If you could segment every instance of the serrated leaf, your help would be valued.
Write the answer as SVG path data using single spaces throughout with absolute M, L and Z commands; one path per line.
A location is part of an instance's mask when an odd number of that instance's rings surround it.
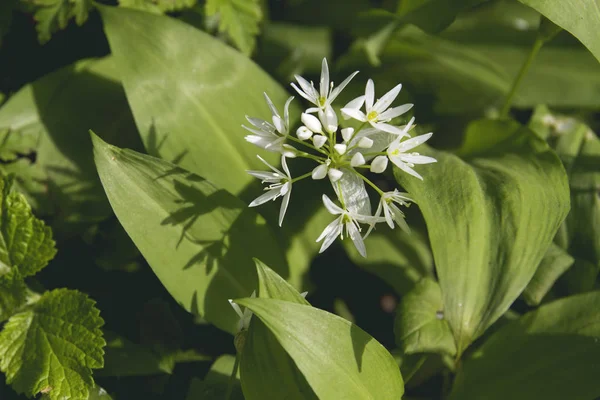
M 255 314 L 275 336 L 281 345 L 288 353 L 318 398 L 325 399 L 400 399 L 404 391 L 403 381 L 397 364 L 389 352 L 373 338 L 355 325 L 342 318 L 310 306 L 275 299 L 245 298 L 235 302 L 251 309 Z
M 465 143 L 471 143 L 461 152 L 463 159 L 446 152 L 423 148 L 423 153 L 436 158 L 438 162 L 423 169 L 423 182 L 395 168 L 395 177 L 417 203 L 426 221 L 444 302 L 444 313 L 453 331 L 459 355 L 510 307 L 529 282 L 569 209 L 569 194 L 567 176 L 556 154 L 530 130 L 513 121 L 480 120 L 472 123 L 467 129 Z M 486 138 L 479 142 L 474 138 Z
M 534 0 L 518 0 L 536 10 L 557 25 L 568 31 L 585 45 L 598 61 L 600 61 L 600 38 L 598 34 L 600 27 L 600 0 L 582 0 L 560 1 Z
M 196 4 L 197 0 L 119 0 L 119 6 L 129 8 L 160 14 L 167 12 L 179 11 L 184 9 L 193 7 Z
M 523 294 L 525 301 L 530 305 L 539 305 L 544 297 L 550 290 L 558 278 L 573 265 L 574 261 L 573 257 L 560 247 L 553 243 L 547 251 L 533 277 L 527 286 Z
M 0 190 L 2 197 L 0 207 L 0 275 L 8 273 L 13 270 L 17 271 L 22 277 L 33 275 L 45 267 L 55 255 L 56 251 L 51 229 L 45 225 L 43 221 L 34 216 L 31 209 L 24 196 L 18 193 L 12 192 L 12 178 L 3 178 L 0 182 Z
M 496 400 L 506 399 L 517 400 L 543 399 L 548 400 L 579 400 L 596 399 L 600 394 L 597 369 L 600 356 L 600 291 L 586 294 L 573 296 L 544 305 L 505 326 L 496 332 L 461 363 L 450 398 L 452 400 L 473 400 L 477 399 Z
M 219 31 L 228 35 L 236 46 L 245 54 L 251 54 L 255 46 L 256 41 L 255 37 L 259 32 L 259 23 L 263 17 L 259 0 L 207 0 L 205 8 L 207 17 L 218 15 L 219 19 Z
M 202 316 L 223 330 L 236 332 L 237 316 L 228 303 L 228 299 L 250 294 L 256 287 L 256 273 L 253 267 L 252 257 L 260 257 L 275 265 L 284 277 L 288 272 L 287 265 L 273 233 L 263 219 L 238 198 L 198 176 L 160 159 L 109 145 L 93 134 L 94 156 L 100 177 L 116 216 L 166 288 L 180 305 L 190 312 Z
M 438 284 L 430 279 L 423 279 L 414 287 L 412 291 L 403 296 L 397 308 L 394 330 L 397 344 L 402 347 L 406 354 L 421 353 L 441 353 L 453 356 L 456 352 L 456 347 L 450 327 L 444 317 L 444 308 L 441 290 Z
M 80 292 L 64 289 L 59 289 L 44 293 L 38 301 L 28 309 L 11 317 L 0 334 L 0 369 L 6 374 L 7 380 L 17 392 L 33 396 L 44 392 L 50 400 L 61 400 L 65 398 L 87 399 L 94 385 L 92 370 L 103 366 L 103 348 L 105 344 L 100 327 L 104 324 L 92 300 Z
M 25 283 L 21 277 L 17 272 L 13 271 L 13 272 L 0 276 L 0 323 L 3 322 L 13 315 L 16 310 L 25 304 L 27 297 L 27 293 L 28 289 Z
M 65 29 L 70 20 L 74 19 L 77 25 L 82 25 L 87 19 L 92 6 L 92 0 L 24 0 L 25 4 L 31 6 L 35 12 L 34 17 L 37 22 L 36 28 L 38 33 L 38 38 L 41 43 L 49 41 L 53 33 Z

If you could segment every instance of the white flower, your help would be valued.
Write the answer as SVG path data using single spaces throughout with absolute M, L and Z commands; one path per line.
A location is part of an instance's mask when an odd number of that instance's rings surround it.
M 332 133 L 337 131 L 338 127 L 338 122 L 337 115 L 331 106 L 328 106 L 324 111 L 319 109 L 318 114 L 321 122 L 324 128 L 328 133 Z
M 270 200 L 274 200 L 281 196 L 283 196 L 279 217 L 279 226 L 281 226 L 289 203 L 292 189 L 292 178 L 286 162 L 286 157 L 282 156 L 281 161 L 283 169 L 285 173 L 272 166 L 262 158 L 258 156 L 261 161 L 270 168 L 274 172 L 266 171 L 246 171 L 251 175 L 262 180 L 263 183 L 267 183 L 271 184 L 264 189 L 266 192 L 251 202 L 249 206 L 252 207 L 258 206 L 263 204 Z
M 290 84 L 300 95 L 317 107 L 308 109 L 307 112 L 315 112 L 319 110 L 324 110 L 329 107 L 345 87 L 358 72 L 359 71 L 354 72 L 341 83 L 338 87 L 334 88 L 333 82 L 330 82 L 329 71 L 327 60 L 324 58 L 322 62 L 322 68 L 319 86 L 319 91 L 316 90 L 313 83 L 308 81 L 299 75 L 295 75 L 296 80 L 300 86 L 300 88 L 293 83 Z
M 242 127 L 254 134 L 244 137 L 247 141 L 269 151 L 280 152 L 284 143 L 289 132 L 289 106 L 294 97 L 290 97 L 286 102 L 284 108 L 284 117 L 282 118 L 266 93 L 263 94 L 272 113 L 272 119 L 273 123 L 257 118 L 246 116 L 246 118 L 253 128 L 242 125 Z
M 247 308 L 242 312 L 241 308 L 238 304 L 234 303 L 232 299 L 228 299 L 231 306 L 239 317 L 240 319 L 237 326 L 237 331 L 240 332 L 243 330 L 248 330 L 250 321 L 253 314 L 251 310 Z M 254 290 L 250 298 L 256 298 L 256 293 Z
M 383 210 L 385 220 L 390 227 L 390 228 L 394 229 L 394 222 L 404 230 L 410 233 L 410 229 L 405 220 L 404 214 L 395 203 L 397 203 L 402 206 L 408 206 L 413 200 L 406 196 L 408 193 L 399 192 L 396 188 L 393 192 L 387 192 L 382 195 L 377 209 L 375 214 L 378 218 Z
M 398 127 L 387 124 L 390 120 L 403 114 L 410 110 L 414 104 L 406 104 L 392 108 L 388 108 L 398 95 L 402 87 L 401 83 L 392 89 L 376 102 L 374 104 L 374 85 L 373 80 L 369 79 L 366 86 L 365 97 L 362 96 L 354 100 L 341 110 L 342 114 L 358 120 L 362 122 L 368 122 L 373 127 L 382 131 L 399 135 L 404 135 L 407 133 Z M 365 102 L 365 113 L 359 110 Z
M 366 250 L 363 239 L 360 234 L 361 227 L 358 222 L 374 224 L 378 222 L 382 222 L 382 218 L 357 214 L 338 206 L 331 201 L 328 196 L 323 195 L 322 199 L 325 206 L 330 213 L 334 215 L 340 215 L 326 227 L 316 241 L 319 242 L 323 239 L 323 242 L 319 252 L 321 253 L 327 249 L 339 235 L 343 240 L 344 234 L 344 227 L 346 235 L 350 237 L 358 251 L 364 257 L 366 257 Z
M 401 142 L 402 137 L 400 137 L 393 142 L 388 148 L 387 153 L 390 160 L 397 166 L 404 171 L 422 180 L 423 178 L 417 172 L 412 169 L 415 164 L 425 164 L 437 162 L 437 160 L 431 157 L 423 156 L 416 152 L 410 153 L 405 152 L 412 149 L 427 141 L 432 136 L 432 132 L 427 134 L 421 135 Z

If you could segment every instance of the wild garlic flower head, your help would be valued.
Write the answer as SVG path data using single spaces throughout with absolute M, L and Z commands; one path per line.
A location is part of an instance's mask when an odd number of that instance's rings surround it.
M 414 127 L 414 117 L 403 124 L 395 124 L 393 120 L 406 114 L 414 105 L 410 104 L 392 106 L 401 89 L 401 84 L 397 85 L 375 102 L 375 85 L 369 78 L 364 94 L 346 104 L 341 110 L 335 107 L 333 102 L 358 72 L 354 72 L 337 87 L 330 81 L 329 66 L 324 58 L 318 90 L 307 80 L 300 76 L 295 77 L 298 85 L 291 83 L 292 87 L 312 105 L 299 115 L 299 124 L 294 127 L 290 126 L 289 108 L 293 97 L 289 98 L 284 107 L 283 118 L 266 93 L 265 98 L 272 115 L 270 122 L 256 118 L 246 117 L 252 127 L 242 126 L 252 134 L 246 136 L 246 140 L 266 150 L 281 154 L 282 171 L 260 158 L 270 171 L 247 171 L 266 184 L 265 192 L 250 203 L 251 208 L 282 197 L 279 219 L 281 227 L 290 201 L 292 185 L 301 180 L 310 178 L 314 180 L 329 179 L 338 202 L 332 201 L 326 194 L 322 195 L 323 204 L 328 211 L 337 217 L 327 225 L 317 241 L 322 243 L 320 251 L 327 249 L 337 238 L 349 237 L 360 254 L 366 257 L 367 253 L 364 240 L 378 223 L 386 223 L 392 228 L 397 225 L 409 231 L 401 208 L 410 204 L 411 200 L 407 194 L 398 191 L 384 192 L 368 178 L 367 173 L 381 174 L 386 171 L 390 162 L 414 177 L 423 179 L 415 170 L 415 165 L 436 162 L 434 158 L 409 151 L 431 138 L 431 133 L 411 138 L 411 131 Z M 306 158 L 317 164 L 304 174 L 293 178 L 287 163 L 287 158 Z M 379 197 L 377 209 L 373 214 L 369 193 L 372 189 Z M 352 125 L 339 122 L 343 120 L 353 119 L 359 122 Z M 362 225 L 369 227 L 363 236 Z

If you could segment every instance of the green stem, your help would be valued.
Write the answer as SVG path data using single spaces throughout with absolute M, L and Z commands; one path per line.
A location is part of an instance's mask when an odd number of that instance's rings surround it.
M 240 354 L 236 352 L 236 356 L 232 372 L 229 379 L 228 384 L 227 390 L 225 396 L 225 400 L 230 400 L 232 393 L 234 384 L 236 379 L 240 361 Z
M 357 174 L 359 176 L 369 185 L 375 190 L 377 191 L 379 195 L 383 195 L 385 193 L 380 189 L 372 182 L 366 177 L 357 171 L 355 171 Z
M 500 117 L 507 117 L 511 106 L 513 98 L 522 80 L 526 74 L 537 54 L 544 44 L 544 40 L 538 35 L 533 45 L 527 58 L 521 68 L 516 78 L 513 82 L 511 89 L 506 98 L 503 106 L 500 112 Z
M 312 176 L 312 171 L 298 177 L 292 179 L 291 182 L 292 183 L 294 183 L 301 180 Z
M 301 144 L 311 149 L 326 155 L 328 154 L 324 151 L 320 149 L 318 149 L 311 144 L 307 142 L 301 140 L 290 135 L 288 135 L 287 138 L 288 139 L 300 144 Z
M 317 156 L 304 152 L 298 151 L 297 156 L 314 160 L 318 162 L 323 162 L 325 159 L 322 157 Z

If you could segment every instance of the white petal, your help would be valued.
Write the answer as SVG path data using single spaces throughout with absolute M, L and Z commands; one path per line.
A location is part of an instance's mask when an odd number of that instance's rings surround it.
M 343 227 L 338 220 L 341 218 L 337 218 L 339 219 L 335 221 L 336 225 L 332 231 L 327 235 L 319 251 L 319 254 L 323 252 L 334 242 L 337 237 L 341 234 Z
M 291 175 L 286 161 L 286 157 L 282 155 L 281 162 L 283 169 L 287 176 L 287 178 L 291 180 Z
M 338 144 L 334 145 L 334 147 L 335 151 L 340 155 L 341 155 L 345 154 L 347 149 L 347 145 L 343 144 Z
M 318 99 L 319 95 L 314 86 L 305 79 L 299 75 L 295 75 L 295 77 L 297 81 L 300 85 L 305 94 L 308 96 L 307 99 L 316 105 L 318 105 Z
M 349 142 L 352 138 L 355 130 L 351 127 L 347 127 L 349 128 L 345 128 L 341 129 L 341 130 L 342 137 L 345 143 Z
M 373 229 L 374 229 L 376 222 L 371 222 L 369 225 L 369 229 L 368 229 L 366 234 L 363 237 L 363 239 L 366 239 L 370 234 Z M 374 213 L 374 218 L 376 218 L 380 216 L 382 209 L 382 205 L 381 201 L 380 201 L 376 210 L 375 215 Z
M 291 158 L 296 158 L 297 156 L 297 149 L 296 149 L 292 146 L 288 144 L 284 144 L 283 146 L 282 144 L 282 148 L 281 152 L 284 157 Z
M 400 106 L 392 108 L 389 109 L 379 115 L 378 118 L 381 121 L 388 121 L 401 115 L 405 113 L 410 110 L 413 106 L 413 104 L 405 104 Z
M 324 98 L 327 98 L 329 89 L 329 84 L 330 80 L 329 75 L 329 70 L 326 58 L 323 58 L 322 65 L 322 67 L 320 79 L 320 96 Z
M 242 311 L 238 304 L 234 303 L 232 299 L 228 299 L 228 301 L 233 309 L 240 318 L 241 319 L 243 319 L 244 316 Z
M 319 118 L 323 125 L 326 131 L 330 133 L 337 131 L 338 127 L 338 121 L 337 116 L 335 112 L 332 107 L 328 106 L 324 110 L 319 110 L 318 114 Z
M 247 170 L 246 172 L 252 176 L 257 178 L 264 182 L 275 183 L 281 182 L 281 178 L 276 174 L 272 172 L 265 171 L 261 171 Z
M 285 184 L 288 185 L 289 183 L 289 188 L 283 197 L 282 202 L 280 209 L 279 220 L 279 225 L 281 228 L 283 220 L 288 207 L 291 194 L 291 185 L 289 182 Z
M 357 71 L 356 71 L 349 76 L 339 85 L 332 91 L 328 98 L 328 104 L 331 104 L 354 77 L 359 72 Z M 361 103 L 361 105 L 359 107 L 363 105 Z
M 257 155 L 257 158 L 272 170 L 283 178 L 286 176 L 285 174 L 278 169 L 273 166 L 265 160 L 259 155 Z
M 313 143 L 317 149 L 321 148 L 327 141 L 327 137 L 326 137 L 322 135 L 316 135 L 312 137 L 312 139 Z
M 426 156 L 419 155 L 405 154 L 401 154 L 400 156 L 404 162 L 414 164 L 425 164 L 434 163 L 438 161 L 434 158 Z
M 367 120 L 366 116 L 363 112 L 358 109 L 352 108 L 343 108 L 340 110 L 345 119 L 353 118 L 359 121 L 364 122 Z
M 390 159 L 394 164 L 405 172 L 421 180 L 423 180 L 422 176 L 415 171 L 407 165 L 400 159 L 397 157 L 390 157 Z
M 309 130 L 306 126 L 301 126 L 297 129 L 296 134 L 296 135 L 299 139 L 303 140 L 307 140 L 311 138 L 313 134 L 313 132 Z
M 301 113 L 301 120 L 302 122 L 307 128 L 316 133 L 322 133 L 322 127 L 320 122 L 319 119 L 314 116 L 310 114 L 305 113 Z
M 359 152 L 358 152 L 353 155 L 353 156 L 350 163 L 352 167 L 356 167 L 359 166 L 364 165 L 366 161 L 365 160 L 364 156 Z
M 286 128 L 286 130 L 289 126 L 289 107 L 291 103 L 294 98 L 294 96 L 290 96 L 292 97 L 289 97 L 285 104 L 284 109 L 284 120 Z
M 249 207 L 256 207 L 276 198 L 280 193 L 280 191 L 278 187 L 277 189 L 273 189 L 269 190 L 265 193 L 253 200 L 249 205 Z
M 350 237 L 359 253 L 362 256 L 366 258 L 367 254 L 365 245 L 363 240 L 357 227 L 351 222 L 346 222 L 346 228 Z
M 324 164 L 322 164 L 313 169 L 312 174 L 312 178 L 313 180 L 317 180 L 324 179 L 327 175 L 328 166 Z
M 359 148 L 363 148 L 367 149 L 372 147 L 373 145 L 373 140 L 369 138 L 365 137 L 364 137 L 359 140 L 358 145 Z
M 266 92 L 263 92 L 264 96 L 269 107 L 273 116 L 275 116 L 279 117 L 278 111 L 277 110 L 269 97 Z
M 333 203 L 327 195 L 322 195 L 322 200 L 327 210 L 332 214 L 336 215 L 344 213 L 344 210 L 340 207 Z
M 377 102 L 372 109 L 378 113 L 383 113 L 388 108 L 398 95 L 402 87 L 402 84 L 399 84 L 389 91 L 381 98 Z
M 316 240 L 316 242 L 318 242 L 325 238 L 329 236 L 339 228 L 341 228 L 342 223 L 341 225 L 342 216 L 338 217 L 333 221 L 327 225 L 323 231 Z M 335 238 L 339 233 L 333 236 Z
M 375 157 L 375 158 L 371 164 L 370 171 L 376 173 L 380 173 L 384 172 L 387 167 L 388 163 L 388 158 L 385 156 L 380 155 L 380 156 Z
M 259 129 L 266 132 L 274 132 L 275 128 L 275 127 L 268 122 L 264 120 L 258 118 L 246 116 L 246 118 L 250 124 Z M 250 128 L 247 128 L 242 125 L 244 128 L 248 129 Z
M 399 136 L 403 136 L 407 135 L 405 130 L 395 126 L 385 123 L 377 122 L 375 123 L 371 123 L 375 128 L 385 132 L 391 133 Z
M 395 225 L 394 224 L 394 219 L 390 211 L 389 205 L 386 202 L 383 206 L 383 208 L 385 219 L 387 223 L 391 229 L 394 229 Z M 382 202 L 385 202 L 385 200 L 382 200 Z
M 307 94 L 297 86 L 293 83 L 289 84 L 293 87 L 300 96 L 312 103 L 316 102 L 315 101 L 312 97 Z
M 284 134 L 286 133 L 286 128 L 283 120 L 280 116 L 276 115 L 275 114 L 272 118 L 273 124 L 279 133 Z
M 336 182 L 340 180 L 342 178 L 343 174 L 343 172 L 339 170 L 334 168 L 330 168 L 328 171 L 328 175 L 330 179 L 332 182 Z
M 369 79 L 366 85 L 365 94 L 365 100 L 367 113 L 371 111 L 373 107 L 375 93 L 374 95 L 374 84 L 372 79 Z
M 434 133 L 427 133 L 429 134 L 420 135 L 410 139 L 403 141 L 399 143 L 398 150 L 403 153 L 416 147 L 427 141 L 432 135 Z

